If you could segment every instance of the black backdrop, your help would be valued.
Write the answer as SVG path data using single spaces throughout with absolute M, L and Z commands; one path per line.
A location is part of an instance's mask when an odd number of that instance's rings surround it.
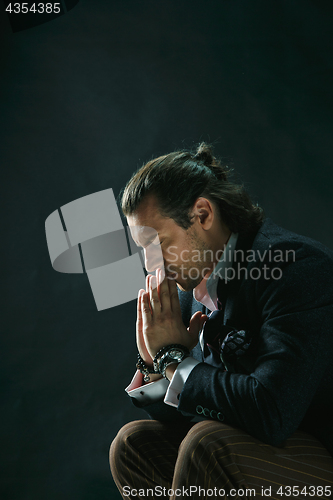
M 332 113 L 333 63 L 332 8 L 327 2 L 306 0 L 252 0 L 186 1 L 82 0 L 69 12 L 51 22 L 13 34 L 4 11 L 1 16 L 1 158 L 2 245 L 1 346 L 1 499 L 96 500 L 119 498 L 108 468 L 108 447 L 120 426 L 130 420 L 144 417 L 144 413 L 132 406 L 123 390 L 132 375 L 136 354 L 134 339 L 135 302 L 97 313 L 86 275 L 57 274 L 50 265 L 43 224 L 47 216 L 62 204 L 112 186 L 116 195 L 137 166 L 151 157 L 206 140 L 214 142 L 216 153 L 232 161 L 242 180 L 274 220 L 288 228 L 318 239 L 332 248 Z

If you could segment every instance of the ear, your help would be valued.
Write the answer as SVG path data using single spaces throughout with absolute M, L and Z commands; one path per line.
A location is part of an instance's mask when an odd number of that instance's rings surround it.
M 205 230 L 209 230 L 213 223 L 215 216 L 215 208 L 211 202 L 206 198 L 201 197 L 196 200 L 192 212 L 201 227 Z

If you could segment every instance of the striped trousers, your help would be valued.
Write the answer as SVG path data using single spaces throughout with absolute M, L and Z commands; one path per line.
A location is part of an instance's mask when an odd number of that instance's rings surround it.
M 216 421 L 204 421 L 194 424 L 165 423 L 152 420 L 139 420 L 127 424 L 119 431 L 110 448 L 110 463 L 112 475 L 123 498 L 134 500 L 140 498 L 189 498 L 194 499 L 267 498 L 279 500 L 283 498 L 333 498 L 333 458 L 318 440 L 306 433 L 298 431 L 286 441 L 283 447 L 276 447 L 265 444 L 243 431 Z

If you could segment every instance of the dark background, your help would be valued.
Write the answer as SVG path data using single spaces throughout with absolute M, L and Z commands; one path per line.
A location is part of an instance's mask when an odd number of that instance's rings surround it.
M 251 192 L 275 221 L 294 231 L 309 235 L 333 248 L 332 162 L 333 12 L 330 2 L 303 0 L 227 0 L 213 1 L 81 0 L 70 12 L 37 27 L 13 33 L 1 4 L 1 55 L 0 144 L 2 221 L 1 228 L 2 295 L 1 334 L 1 498 L 13 500 L 105 500 L 120 498 L 109 473 L 108 448 L 118 429 L 128 421 L 144 417 L 144 413 L 132 406 L 124 392 L 133 372 L 136 355 L 134 339 L 135 302 L 97 313 L 86 275 L 65 275 L 52 270 L 45 240 L 44 223 L 48 215 L 63 204 L 97 191 L 112 187 L 117 196 L 134 169 L 151 157 L 206 140 L 214 143 L 216 153 L 230 161 Z

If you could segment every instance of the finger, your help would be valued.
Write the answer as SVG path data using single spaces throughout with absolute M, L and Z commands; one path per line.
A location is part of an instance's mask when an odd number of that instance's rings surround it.
M 146 292 L 144 291 L 146 290 L 140 289 L 138 293 L 137 308 L 137 327 L 138 329 L 142 329 L 142 313 L 141 308 L 142 294 Z
M 153 275 L 152 274 L 148 274 L 146 277 L 146 291 L 148 294 L 151 286 L 151 281 L 152 279 L 156 279 L 157 278 Z
M 180 302 L 179 301 L 178 290 L 177 285 L 175 280 L 173 279 L 168 278 L 169 290 L 170 296 L 170 300 L 171 308 L 174 314 L 181 314 Z
M 137 345 L 139 346 L 141 343 L 143 339 L 143 326 L 142 309 L 141 311 L 142 305 L 142 293 L 146 293 L 145 292 L 144 290 L 140 290 L 138 295 L 137 308 L 137 314 L 136 331 L 136 335 Z
M 149 292 L 149 284 L 151 276 L 149 273 L 146 277 L 146 292 Z
M 153 312 L 159 312 L 161 309 L 160 299 L 159 298 L 157 286 L 157 279 L 155 276 L 151 276 L 150 280 L 149 281 L 149 296 L 150 302 Z
M 162 282 L 165 278 L 166 277 L 164 265 L 163 267 L 159 269 L 160 275 L 160 281 Z
M 137 317 L 137 326 L 140 328 L 142 328 L 142 314 L 141 310 L 142 296 L 145 292 L 146 291 L 141 288 L 141 290 L 139 290 L 138 296 L 137 311 L 136 309 L 137 314 L 136 319 Z
M 146 277 L 146 293 L 150 294 L 149 293 L 150 289 L 150 285 L 151 279 L 153 276 L 150 274 L 149 273 Z M 149 301 L 149 305 L 151 313 L 152 313 L 152 306 L 150 300 Z
M 167 311 L 171 309 L 171 305 L 170 294 L 168 279 L 162 275 L 164 275 L 164 274 L 160 268 L 157 272 L 158 283 L 158 289 L 161 307 L 162 311 Z
M 145 292 L 145 293 L 142 294 L 141 299 L 141 311 L 142 317 L 143 327 L 151 325 L 152 321 L 152 316 L 150 308 L 149 299 L 149 294 Z

